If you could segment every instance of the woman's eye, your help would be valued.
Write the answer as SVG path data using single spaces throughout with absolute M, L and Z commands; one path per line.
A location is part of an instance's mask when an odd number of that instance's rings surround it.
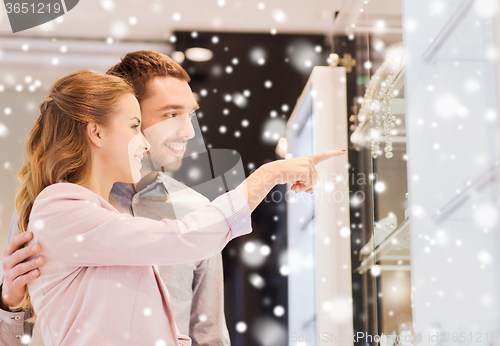
M 140 125 L 138 124 L 134 125 L 131 127 L 135 130 L 138 130 Z

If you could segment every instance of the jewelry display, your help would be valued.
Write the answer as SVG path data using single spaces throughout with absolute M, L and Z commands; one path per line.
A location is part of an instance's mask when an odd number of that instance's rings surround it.
M 359 123 L 363 123 L 369 120 L 370 128 L 371 154 L 374 159 L 383 154 L 380 146 L 380 141 L 385 140 L 385 157 L 389 159 L 393 157 L 393 138 L 396 118 L 392 112 L 393 101 L 398 92 L 394 88 L 396 80 L 403 66 L 403 44 L 399 44 L 388 51 L 386 60 L 377 70 L 370 80 L 369 84 L 364 96 L 361 108 L 358 114 L 358 119 Z

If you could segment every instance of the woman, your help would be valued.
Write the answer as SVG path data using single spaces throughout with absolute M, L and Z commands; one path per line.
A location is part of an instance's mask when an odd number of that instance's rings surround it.
M 33 231 L 33 242 L 40 244 L 47 263 L 40 269 L 40 277 L 29 285 L 29 293 L 21 305 L 32 304 L 38 317 L 38 326 L 46 345 L 190 345 L 190 338 L 178 334 L 168 300 L 168 295 L 154 265 L 197 261 L 215 255 L 233 238 L 251 232 L 250 214 L 276 184 L 298 181 L 292 188 L 297 191 L 310 191 L 317 178 L 314 164 L 342 152 L 333 152 L 273 162 L 260 167 L 237 188 L 221 196 L 204 208 L 189 214 L 181 221 L 167 219 L 158 221 L 121 214 L 114 207 L 109 195 L 114 182 L 136 182 L 140 180 L 140 163 L 143 153 L 150 147 L 140 132 L 141 113 L 131 87 L 119 78 L 90 71 L 79 71 L 57 81 L 40 107 L 41 114 L 28 138 L 25 162 L 20 173 L 21 182 L 16 199 L 20 231 Z

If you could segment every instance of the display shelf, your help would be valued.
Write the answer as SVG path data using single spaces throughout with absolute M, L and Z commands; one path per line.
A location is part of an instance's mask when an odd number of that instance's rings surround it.
M 392 247 L 376 262 L 379 264 L 387 264 L 385 265 L 394 264 L 409 264 L 410 258 L 410 234 L 408 231 L 401 239 L 397 240 L 396 244 L 391 243 Z
M 394 261 L 403 260 L 408 260 L 409 254 L 409 234 L 410 230 L 409 223 L 409 218 L 406 218 L 403 222 L 396 227 L 393 232 L 388 235 L 385 240 L 368 255 L 363 260 L 359 266 L 355 271 L 361 274 L 366 272 L 374 265 L 378 262 L 390 260 Z M 385 255 L 392 256 L 384 259 Z
M 474 4 L 475 0 L 463 0 L 463 1 L 455 12 L 450 18 L 439 33 L 432 41 L 430 45 L 424 53 L 422 57 L 426 63 L 431 64 L 436 62 L 436 57 L 439 51 L 463 19 L 468 13 Z
M 454 197 L 440 209 L 436 211 L 432 218 L 433 222 L 437 225 L 439 225 L 450 216 L 464 204 L 479 191 L 496 180 L 498 175 L 500 171 L 499 167 L 496 166 L 491 168 L 486 172 L 479 177 L 473 182 L 469 182 L 466 188 Z
M 379 269 L 382 271 L 409 271 L 411 270 L 411 266 L 409 265 L 378 265 Z

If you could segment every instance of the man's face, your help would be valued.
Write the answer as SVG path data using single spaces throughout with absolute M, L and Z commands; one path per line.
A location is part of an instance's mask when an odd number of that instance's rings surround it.
M 190 87 L 187 82 L 171 77 L 158 77 L 149 82 L 148 89 L 149 96 L 141 102 L 142 126 L 143 133 L 148 141 L 151 145 L 150 154 L 145 157 L 143 161 L 144 168 L 154 171 L 177 171 L 182 166 L 182 158 L 185 152 L 188 140 L 194 137 L 195 133 L 191 119 L 192 114 L 199 106 L 194 98 Z

